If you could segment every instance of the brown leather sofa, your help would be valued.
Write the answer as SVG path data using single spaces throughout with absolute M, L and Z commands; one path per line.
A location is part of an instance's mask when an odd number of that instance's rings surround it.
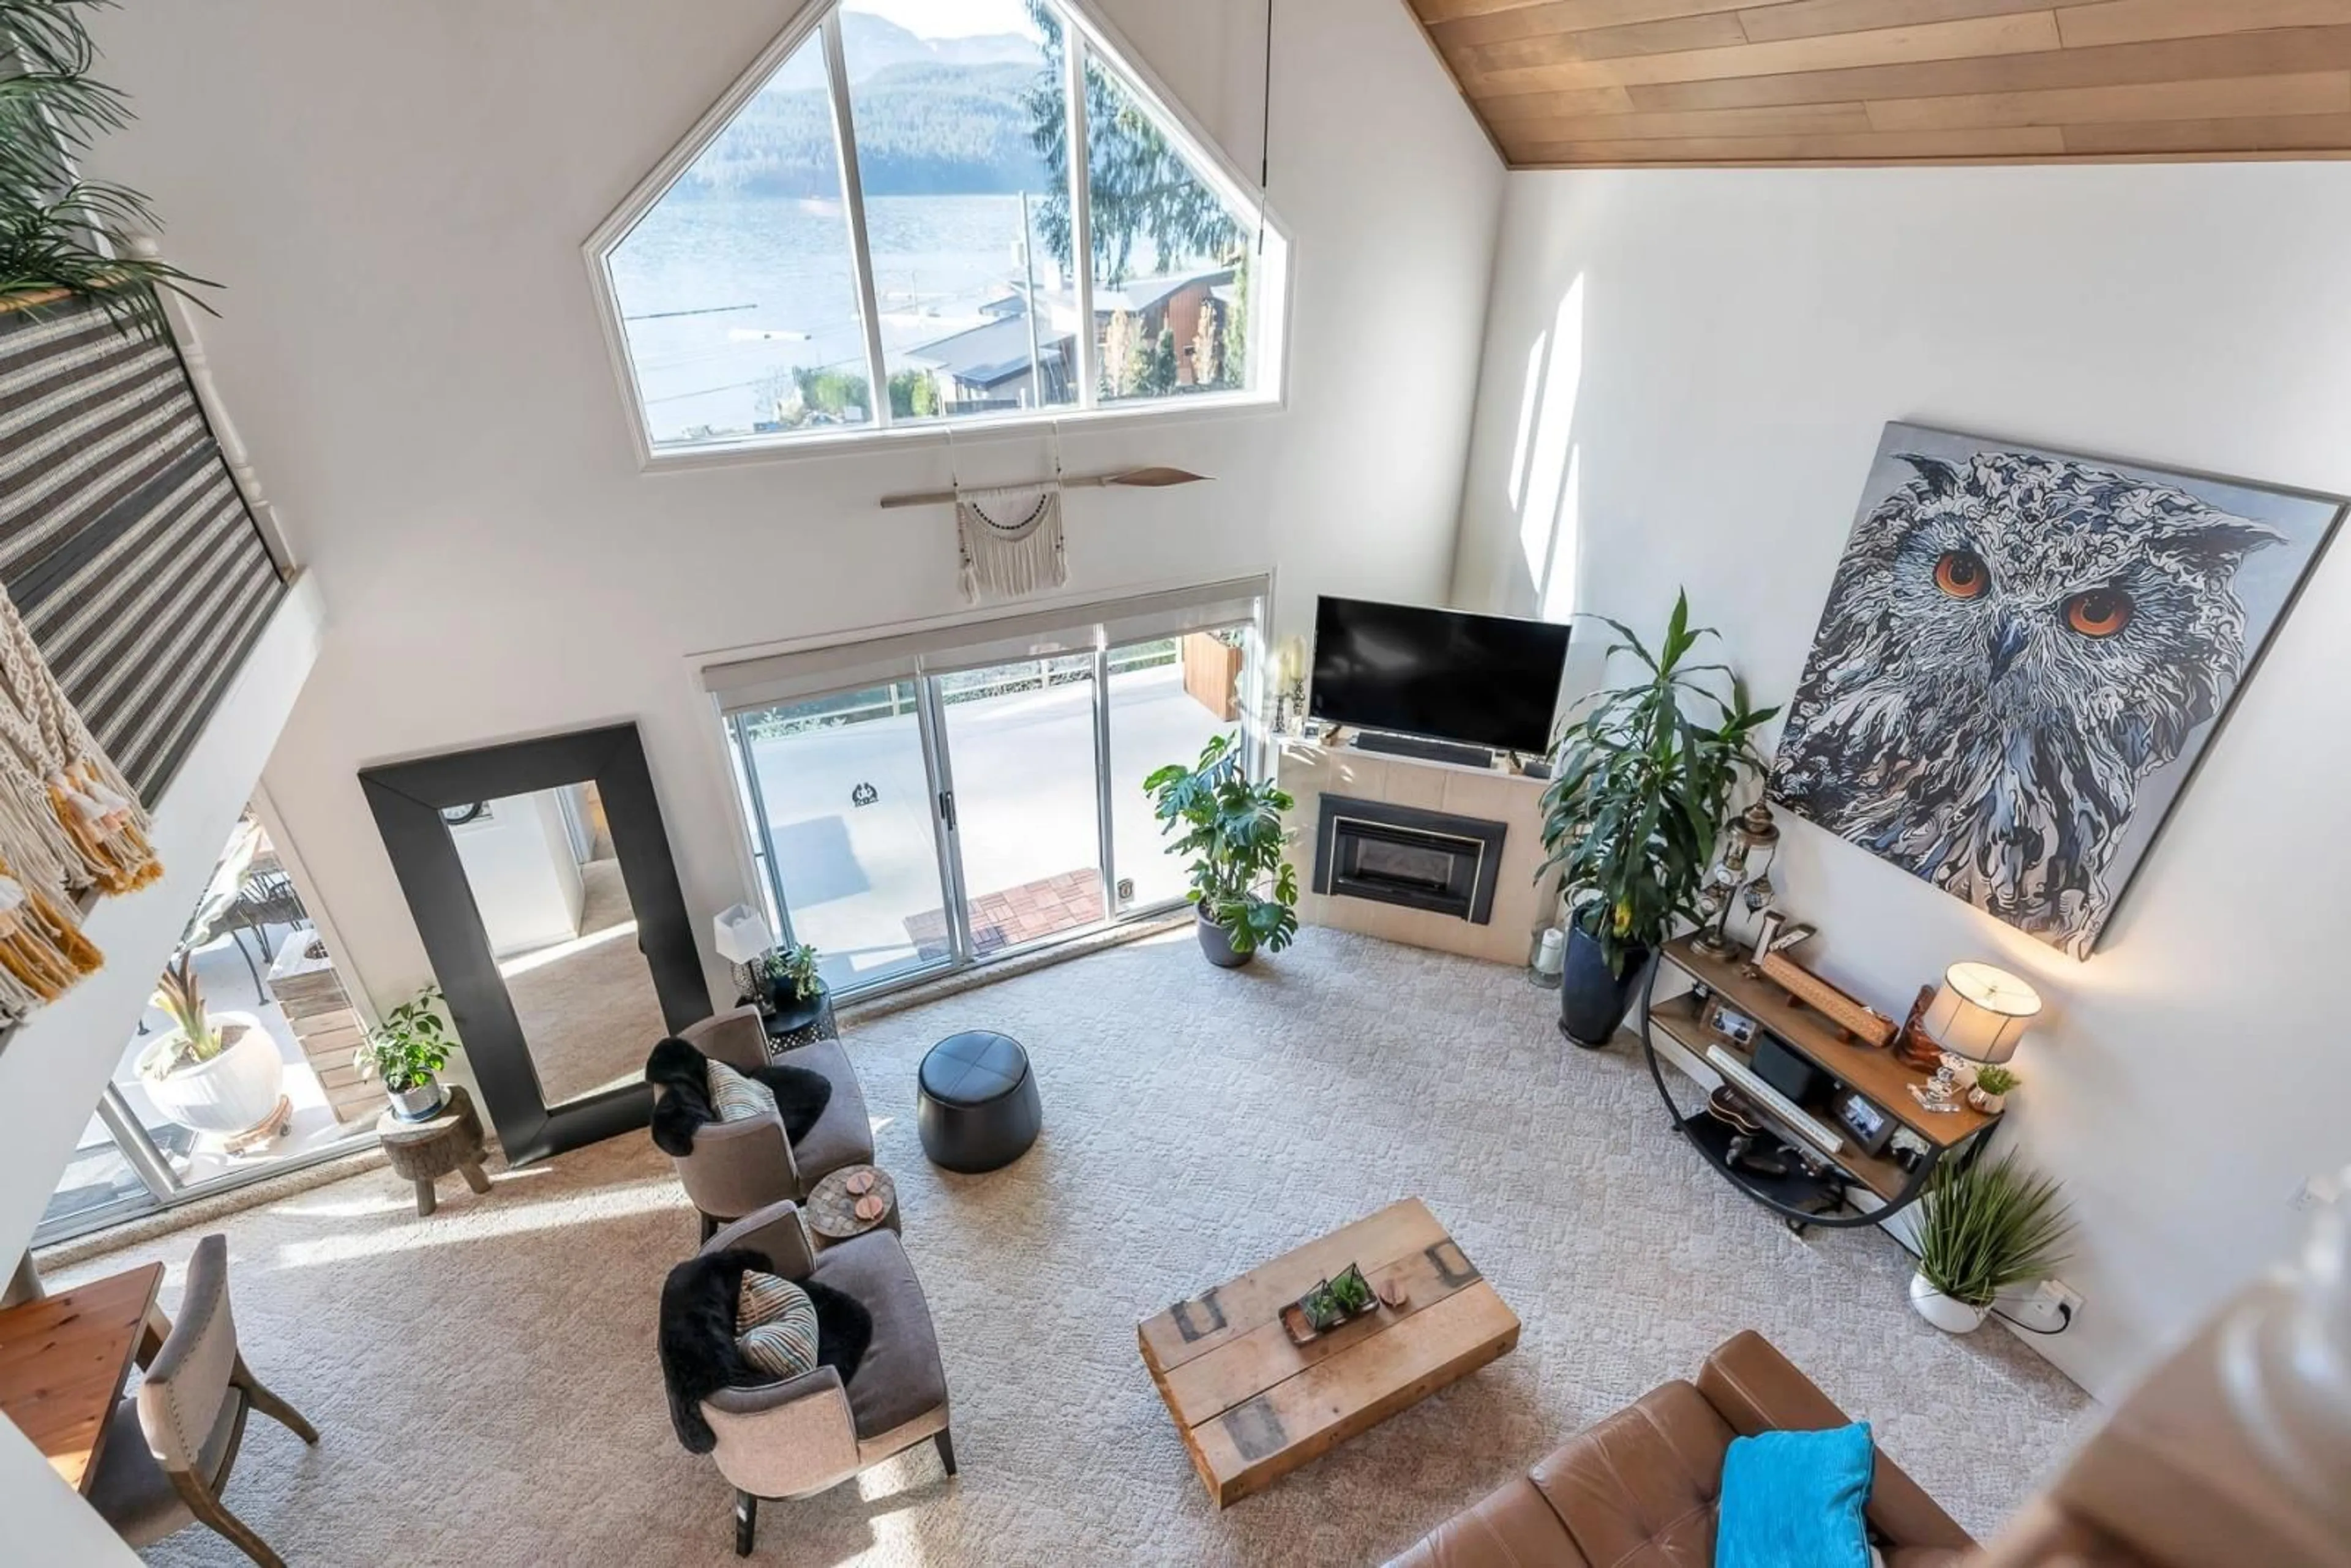
M 1771 1429 L 1820 1429 L 1847 1425 L 1851 1419 L 1761 1336 L 1750 1331 L 1734 1336 L 1707 1359 L 1695 1383 L 1675 1380 L 1580 1434 L 1530 1471 L 1443 1525 L 1391 1563 L 1388 1568 L 1711 1568 L 1718 1502 L 1725 1452 L 1733 1437 Z M 1866 1521 L 1889 1568 L 1951 1568 L 1975 1547 L 1971 1538 L 1880 1450 Z

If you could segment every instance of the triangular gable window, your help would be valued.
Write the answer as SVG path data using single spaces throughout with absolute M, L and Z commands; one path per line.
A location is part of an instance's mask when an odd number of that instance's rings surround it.
M 1251 188 L 1131 68 L 1085 0 L 828 0 L 800 17 L 588 244 L 591 269 L 648 458 L 911 429 L 1081 418 L 1110 410 L 1277 399 L 1287 244 Z

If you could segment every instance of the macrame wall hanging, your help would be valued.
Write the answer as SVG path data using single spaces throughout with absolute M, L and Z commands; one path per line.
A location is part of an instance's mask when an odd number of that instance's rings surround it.
M 101 964 L 103 955 L 79 932 L 78 896 L 89 890 L 118 895 L 146 885 L 162 873 L 149 841 L 150 821 L 132 790 L 60 688 L 11 599 L 0 593 L 0 1019 L 13 1019 L 56 998 Z
M 1062 508 L 1064 488 L 1057 434 L 1053 442 L 1054 470 L 1050 478 L 1033 484 L 968 490 L 953 477 L 960 561 L 959 586 L 967 602 L 1025 597 L 1065 585 L 1068 580 Z M 954 474 L 953 436 L 949 434 L 950 476 Z

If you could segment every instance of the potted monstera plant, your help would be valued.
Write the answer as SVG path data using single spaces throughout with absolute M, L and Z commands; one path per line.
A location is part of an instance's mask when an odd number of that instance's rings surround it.
M 253 1014 L 208 1011 L 195 971 L 193 951 L 183 946 L 162 975 L 152 1002 L 170 1018 L 172 1024 L 141 1051 L 135 1065 L 149 1099 L 166 1118 L 194 1132 L 233 1138 L 267 1125 L 279 1110 L 285 1065 L 277 1042 Z
M 1295 937 L 1298 889 L 1295 869 L 1284 858 L 1287 839 L 1280 814 L 1293 805 L 1292 798 L 1270 781 L 1249 779 L 1232 735 L 1211 738 L 1194 767 L 1173 763 L 1151 773 L 1144 782 L 1164 836 L 1176 833 L 1172 850 L 1191 855 L 1189 900 L 1196 905 L 1196 930 L 1205 956 L 1218 967 L 1240 967 L 1258 951 L 1279 952 Z
M 1545 860 L 1536 878 L 1558 867 L 1570 915 L 1559 1027 L 1572 1042 L 1593 1050 L 1604 1046 L 1618 1028 L 1656 951 L 1680 920 L 1697 918 L 1695 903 L 1738 783 L 1762 766 L 1752 735 L 1779 710 L 1750 708 L 1739 681 L 1722 663 L 1693 663 L 1692 654 L 1715 631 L 1690 627 L 1687 593 L 1678 596 L 1662 641 L 1654 651 L 1622 623 L 1602 618 L 1619 638 L 1606 654 L 1611 665 L 1627 658 L 1640 666 L 1640 680 L 1584 697 L 1570 713 L 1554 745 L 1553 780 L 1543 795 Z

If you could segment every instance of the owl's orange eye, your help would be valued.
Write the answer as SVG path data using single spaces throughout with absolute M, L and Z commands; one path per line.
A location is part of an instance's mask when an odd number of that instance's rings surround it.
M 2103 588 L 2078 594 L 2068 600 L 2064 609 L 2067 625 L 2077 633 L 2093 638 L 2110 638 L 2124 630 L 2131 620 L 2134 607 L 2130 596 L 2117 589 Z
M 1943 592 L 1956 599 L 1971 600 L 1980 597 L 1989 589 L 1989 571 L 1984 562 L 1975 552 L 1962 549 L 1947 551 L 1938 559 L 1934 575 L 1936 584 Z

